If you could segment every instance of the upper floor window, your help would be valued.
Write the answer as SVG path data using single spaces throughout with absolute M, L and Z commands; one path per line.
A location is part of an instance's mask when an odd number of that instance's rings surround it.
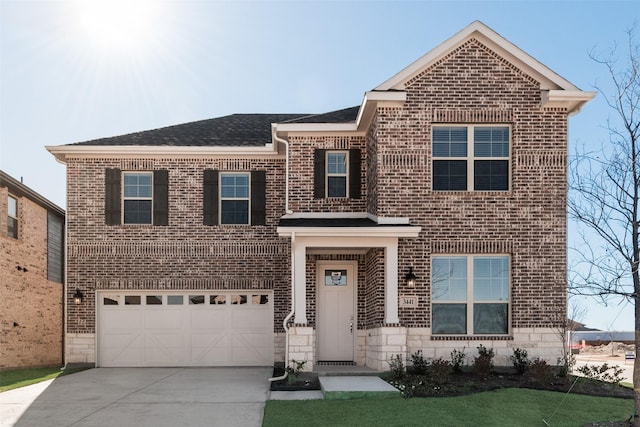
M 7 207 L 8 215 L 8 225 L 7 236 L 17 239 L 18 237 L 18 202 L 16 198 L 10 195 L 8 197 L 8 203 Z
M 168 225 L 168 170 L 144 171 L 127 171 L 123 172 L 119 169 L 106 169 L 105 176 L 105 221 L 107 225 L 130 224 L 141 224 Z
M 266 171 L 262 170 L 247 172 L 222 172 L 208 168 L 203 175 L 203 224 L 208 225 L 229 224 L 266 225 Z
M 153 174 L 150 172 L 123 172 L 123 224 L 152 224 L 153 184 Z
M 316 149 L 314 155 L 314 198 L 345 198 L 358 199 L 361 195 L 361 153 L 359 149 L 339 150 L 334 150 Z
M 432 150 L 433 162 L 432 189 L 438 191 L 505 191 L 509 189 L 510 177 L 510 127 L 504 126 L 467 125 L 469 126 L 434 126 L 432 132 Z
M 508 334 L 509 328 L 510 275 L 509 257 L 505 255 L 485 255 L 480 256 L 433 256 L 432 261 L 432 280 L 431 284 L 432 294 L 432 333 L 437 334 L 472 334 L 476 335 L 497 334 Z
M 222 173 L 220 178 L 221 182 L 220 207 L 220 224 L 249 224 L 249 213 L 250 199 L 249 195 L 250 181 L 249 173 Z

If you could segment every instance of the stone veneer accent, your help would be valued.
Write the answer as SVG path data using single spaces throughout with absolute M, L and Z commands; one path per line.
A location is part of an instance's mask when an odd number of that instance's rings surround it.
M 315 363 L 315 329 L 311 327 L 294 326 L 289 329 L 289 352 L 288 359 L 285 363 L 285 366 L 289 364 L 292 359 L 298 361 L 307 361 L 303 369 L 305 371 L 312 371 Z
M 67 333 L 66 336 L 66 356 L 65 354 L 66 363 L 71 364 L 95 364 L 96 360 L 96 353 L 95 349 L 96 343 L 96 338 L 94 333 Z

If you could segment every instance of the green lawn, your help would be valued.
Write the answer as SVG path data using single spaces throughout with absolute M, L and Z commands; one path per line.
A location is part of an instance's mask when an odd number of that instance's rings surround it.
M 581 426 L 590 422 L 624 420 L 633 413 L 633 399 L 602 398 L 554 392 L 513 388 L 462 396 L 444 398 L 380 399 L 372 398 L 348 400 L 268 401 L 265 410 L 263 426 L 380 426 L 546 426 Z
M 63 371 L 58 367 L 50 367 L 48 368 L 36 368 L 24 369 L 6 370 L 0 371 L 0 392 L 9 390 L 37 383 L 43 381 L 55 378 L 59 376 L 65 375 L 83 370 L 84 368 L 67 369 Z

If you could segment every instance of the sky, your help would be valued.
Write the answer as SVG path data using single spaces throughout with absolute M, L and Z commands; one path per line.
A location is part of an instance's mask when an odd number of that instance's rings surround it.
M 133 0 L 29 1 L 0 0 L 0 168 L 64 209 L 65 205 L 65 169 L 44 147 L 62 145 L 238 113 L 320 113 L 359 105 L 366 93 L 477 19 L 583 90 L 610 89 L 605 68 L 589 59 L 589 51 L 603 56 L 616 43 L 623 45 L 627 38 L 625 30 L 636 22 L 640 25 L 640 1 L 372 1 L 163 1 Z M 569 120 L 570 153 L 577 146 L 598 147 L 607 142 L 606 121 L 612 114 L 600 94 Z M 599 329 L 634 330 L 633 309 L 628 302 L 612 298 L 605 307 L 590 298 L 571 299 L 587 313 L 581 322 Z M 577 236 L 570 230 L 569 243 Z

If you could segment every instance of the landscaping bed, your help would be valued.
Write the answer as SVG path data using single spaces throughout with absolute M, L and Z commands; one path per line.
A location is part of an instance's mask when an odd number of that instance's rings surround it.
M 289 376 L 282 380 L 271 382 L 270 389 L 272 391 L 297 391 L 316 390 L 320 390 L 320 383 L 316 374 L 306 372 L 304 373 L 300 373 L 297 377 Z M 275 365 L 273 372 L 273 378 L 283 376 L 285 371 L 283 366 Z

